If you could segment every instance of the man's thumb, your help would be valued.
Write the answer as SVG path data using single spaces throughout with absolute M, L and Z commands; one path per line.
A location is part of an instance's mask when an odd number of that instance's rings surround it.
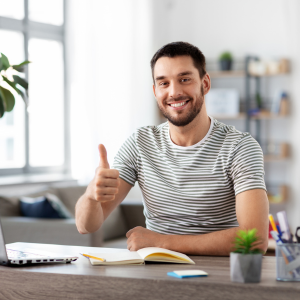
M 103 144 L 99 144 L 98 147 L 100 158 L 99 166 L 102 168 L 110 169 L 108 168 L 110 168 L 107 158 L 107 153 L 106 149 Z

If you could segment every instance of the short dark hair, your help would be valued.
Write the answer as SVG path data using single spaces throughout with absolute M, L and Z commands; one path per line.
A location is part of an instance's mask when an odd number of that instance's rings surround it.
M 154 79 L 154 68 L 156 63 L 159 58 L 164 57 L 168 57 L 172 58 L 178 56 L 190 56 L 193 60 L 194 66 L 198 69 L 200 78 L 202 79 L 205 76 L 206 72 L 206 64 L 205 57 L 203 54 L 197 47 L 186 42 L 178 41 L 180 42 L 174 42 L 167 44 L 159 49 L 154 55 L 152 59 L 151 60 L 151 66 L 153 82 L 155 82 Z

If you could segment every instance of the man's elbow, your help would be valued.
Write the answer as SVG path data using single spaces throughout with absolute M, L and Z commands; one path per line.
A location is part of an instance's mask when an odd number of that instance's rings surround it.
M 263 239 L 261 244 L 259 248 L 264 252 L 262 253 L 266 253 L 268 248 L 268 238 L 264 239 Z

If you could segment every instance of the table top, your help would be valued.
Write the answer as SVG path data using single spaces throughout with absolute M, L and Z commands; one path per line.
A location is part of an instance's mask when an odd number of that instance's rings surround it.
M 113 279 L 117 282 L 123 279 L 127 280 L 126 286 L 133 286 L 134 282 L 139 285 L 141 280 L 148 283 L 153 282 L 176 287 L 180 286 L 185 287 L 190 286 L 189 291 L 193 285 L 199 288 L 211 288 L 215 290 L 226 290 L 229 288 L 243 290 L 255 287 L 256 292 L 259 290 L 276 295 L 282 293 L 300 292 L 300 282 L 280 282 L 276 281 L 276 264 L 275 257 L 263 257 L 263 261 L 261 279 L 260 283 L 243 284 L 231 282 L 230 277 L 230 266 L 229 257 L 193 256 L 189 256 L 195 261 L 196 265 L 157 263 L 147 263 L 144 265 L 126 265 L 104 266 L 92 266 L 87 258 L 81 256 L 79 253 L 96 253 L 124 251 L 126 249 L 116 249 L 89 247 L 67 246 L 43 244 L 19 243 L 7 244 L 10 249 L 31 248 L 44 250 L 63 255 L 79 256 L 78 260 L 69 264 L 39 264 L 27 266 L 22 266 L 10 267 L 0 266 L 0 273 L 5 270 L 6 274 L 10 272 L 22 274 L 30 274 L 34 273 L 39 276 L 43 276 L 40 274 L 56 274 L 74 276 L 83 276 L 89 280 L 93 278 L 97 282 L 108 278 Z M 193 269 L 202 270 L 208 273 L 208 277 L 197 277 L 185 279 L 178 279 L 167 275 L 167 273 L 176 270 L 187 270 Z M 230 298 L 235 299 L 232 294 Z M 244 299 L 249 299 L 245 296 Z

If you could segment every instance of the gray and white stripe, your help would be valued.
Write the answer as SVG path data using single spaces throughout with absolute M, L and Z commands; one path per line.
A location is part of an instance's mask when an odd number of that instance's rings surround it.
M 164 123 L 158 126 L 149 126 L 140 128 L 123 144 L 115 158 L 113 167 L 119 170 L 121 178 L 133 186 L 137 180 L 142 191 L 147 228 L 156 232 L 167 234 L 202 234 L 238 226 L 235 209 L 235 196 L 244 191 L 252 189 L 265 189 L 263 161 L 263 155 L 260 147 L 249 133 L 243 133 L 230 126 L 221 123 L 211 117 L 211 124 L 208 134 L 198 143 L 189 147 L 182 147 L 174 144 L 170 139 L 168 122 Z

